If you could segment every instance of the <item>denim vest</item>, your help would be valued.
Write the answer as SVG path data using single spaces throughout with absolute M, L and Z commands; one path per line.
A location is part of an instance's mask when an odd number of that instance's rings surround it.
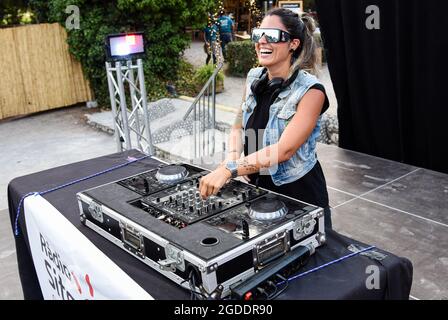
M 278 142 L 285 128 L 294 115 L 298 104 L 305 93 L 314 85 L 320 83 L 316 77 L 303 70 L 300 70 L 295 80 L 281 91 L 272 105 L 271 103 L 269 114 L 269 119 L 263 134 L 263 147 L 265 147 Z M 320 134 L 321 116 L 319 116 L 317 123 L 311 134 L 290 159 L 281 163 L 272 166 L 268 169 L 274 184 L 278 186 L 298 180 L 311 170 L 316 163 L 316 141 Z M 251 88 L 252 83 L 260 78 L 263 68 L 259 67 L 250 70 L 247 77 L 246 86 L 246 95 L 244 103 L 242 104 L 243 118 L 243 127 L 246 128 L 247 122 L 253 111 L 256 106 L 256 101 Z

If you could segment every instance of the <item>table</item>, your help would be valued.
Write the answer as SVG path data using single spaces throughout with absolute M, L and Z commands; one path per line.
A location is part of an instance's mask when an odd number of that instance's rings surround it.
M 365 256 L 358 255 L 290 282 L 289 287 L 278 299 L 408 299 L 412 282 L 412 265 L 408 259 L 399 257 L 379 249 L 374 249 L 388 256 L 384 260 L 378 261 Z M 146 159 L 96 177 L 44 195 L 45 198 L 96 246 L 110 258 L 136 282 L 156 299 L 190 299 L 190 293 L 164 277 L 91 230 L 82 225 L 79 220 L 79 211 L 76 196 L 77 192 L 155 168 L 160 162 L 151 158 Z M 8 199 L 11 224 L 14 225 L 16 211 L 21 197 L 29 192 L 42 191 L 101 171 L 126 162 L 129 156 L 137 158 L 143 155 L 137 151 L 131 150 L 68 165 L 16 178 L 8 186 Z M 19 273 L 25 299 L 42 299 L 42 295 L 30 252 L 23 212 L 19 217 L 20 233 L 15 239 Z M 327 243 L 316 251 L 302 271 L 306 271 L 351 253 L 347 248 L 351 243 L 367 247 L 367 245 L 341 235 L 334 231 L 327 230 Z M 368 266 L 378 266 L 380 273 L 380 289 L 367 289 L 366 282 L 369 275 Z

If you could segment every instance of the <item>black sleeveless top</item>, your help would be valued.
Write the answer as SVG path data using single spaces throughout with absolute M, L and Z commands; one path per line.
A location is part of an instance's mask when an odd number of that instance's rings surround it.
M 249 175 L 250 183 L 272 191 L 292 197 L 305 202 L 325 208 L 329 206 L 328 194 L 324 174 L 318 160 L 314 167 L 305 175 L 296 181 L 278 186 L 274 184 L 270 175 L 260 175 L 257 173 Z M 264 90 L 260 90 L 261 94 L 256 97 L 257 105 L 248 120 L 245 129 L 251 129 L 257 131 L 265 129 L 269 118 L 269 110 L 270 106 L 277 96 L 279 92 L 273 97 L 267 85 Z M 329 107 L 329 103 L 324 86 L 317 84 L 309 88 L 321 90 L 325 95 L 325 102 L 321 114 L 325 112 Z M 256 148 L 257 152 L 262 146 L 262 143 L 258 141 L 262 134 L 256 134 Z M 244 153 L 246 157 L 248 154 L 248 140 L 245 136 Z

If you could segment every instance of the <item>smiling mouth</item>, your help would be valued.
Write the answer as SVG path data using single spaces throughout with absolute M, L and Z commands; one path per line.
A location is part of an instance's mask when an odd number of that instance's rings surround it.
M 262 55 L 268 55 L 272 54 L 272 50 L 262 49 L 260 51 L 261 56 Z

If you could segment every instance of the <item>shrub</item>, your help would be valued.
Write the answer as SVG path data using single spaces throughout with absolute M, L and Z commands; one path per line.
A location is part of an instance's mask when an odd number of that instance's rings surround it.
M 212 75 L 215 70 L 216 66 L 212 64 L 206 64 L 197 69 L 194 78 L 194 80 L 197 86 L 197 92 L 199 93 L 208 80 Z M 220 70 L 217 75 L 216 79 L 215 88 L 216 93 L 221 93 L 224 89 L 224 75 L 222 71 L 223 70 Z
M 250 69 L 258 65 L 257 58 L 254 45 L 251 41 L 233 41 L 227 45 L 227 59 L 229 62 L 228 71 L 230 75 L 245 77 Z
M 146 57 L 144 61 L 145 78 L 149 99 L 155 99 L 166 95 L 165 83 L 176 81 L 181 53 L 188 45 L 191 39 L 185 32 L 185 27 L 201 28 L 207 21 L 207 14 L 215 5 L 215 1 L 211 0 L 195 1 L 173 0 L 113 0 L 109 1 L 89 0 L 30 0 L 33 9 L 41 19 L 45 18 L 49 22 L 58 22 L 64 26 L 68 16 L 65 12 L 67 5 L 77 5 L 80 10 L 80 29 L 67 30 L 68 34 L 68 42 L 70 51 L 81 63 L 97 99 L 100 104 L 109 105 L 109 98 L 105 68 L 105 59 L 104 42 L 106 35 L 116 33 L 140 31 L 145 32 L 146 46 Z
M 196 70 L 195 77 L 194 77 L 196 82 L 201 85 L 205 85 L 207 81 L 212 75 L 215 70 L 216 66 L 212 64 L 207 64 L 200 67 L 200 68 Z M 222 70 L 218 73 L 217 77 L 217 81 L 224 81 L 224 75 L 222 71 Z
M 197 86 L 197 82 L 195 80 L 195 71 L 193 65 L 186 61 L 182 59 L 179 63 L 177 74 L 177 78 L 174 83 L 178 94 L 183 95 L 194 97 L 198 94 Z

